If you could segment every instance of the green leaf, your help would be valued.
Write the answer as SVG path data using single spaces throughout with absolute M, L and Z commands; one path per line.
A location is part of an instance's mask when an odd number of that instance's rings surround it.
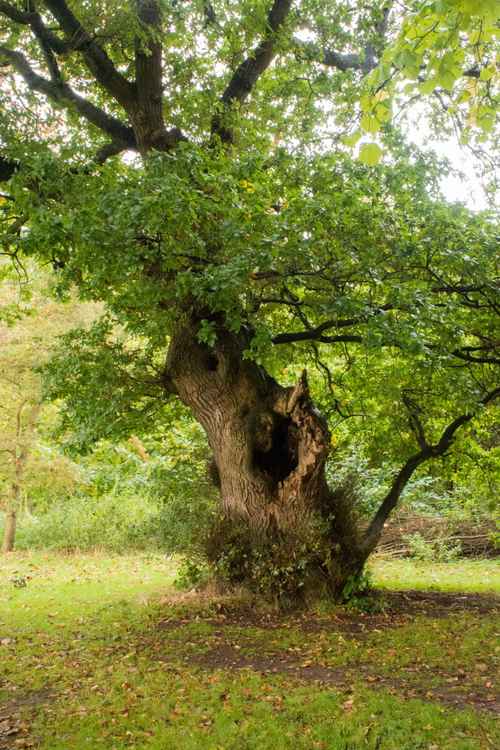
M 374 166 L 378 164 L 383 154 L 383 151 L 379 145 L 375 143 L 366 143 L 361 146 L 359 154 L 359 159 L 364 163 L 369 166 Z
M 362 133 L 359 129 L 352 134 L 346 135 L 341 138 L 342 143 L 348 146 L 355 146 L 361 137 Z
M 361 127 L 367 132 L 371 133 L 375 133 L 380 130 L 381 124 L 377 118 L 369 114 L 364 114 L 361 120 Z
M 493 77 L 495 73 L 495 69 L 494 66 L 490 66 L 483 68 L 480 73 L 480 80 L 484 81 L 488 81 Z

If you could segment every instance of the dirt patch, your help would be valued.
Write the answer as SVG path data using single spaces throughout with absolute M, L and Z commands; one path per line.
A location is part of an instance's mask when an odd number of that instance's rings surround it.
M 193 611 L 193 615 L 161 621 L 157 626 L 162 630 L 178 629 L 194 623 L 205 623 L 214 626 L 213 632 L 202 637 L 205 647 L 210 642 L 210 649 L 202 652 L 196 650 L 184 653 L 184 663 L 207 670 L 223 670 L 228 671 L 248 669 L 267 675 L 284 674 L 297 681 L 314 682 L 340 690 L 349 690 L 354 683 L 364 682 L 369 688 L 382 689 L 409 698 L 417 698 L 459 708 L 472 708 L 500 714 L 500 696 L 495 692 L 490 679 L 479 680 L 461 671 L 453 672 L 435 671 L 418 662 L 399 669 L 397 674 L 383 675 L 374 664 L 363 663 L 348 667 L 331 667 L 321 663 L 321 656 L 317 659 L 289 650 L 253 654 L 249 650 L 257 644 L 251 632 L 245 633 L 246 628 L 268 631 L 294 630 L 305 633 L 338 633 L 356 640 L 362 640 L 377 631 L 404 626 L 418 616 L 444 618 L 466 613 L 477 616 L 490 615 L 500 610 L 500 598 L 492 595 L 461 594 L 421 591 L 400 591 L 375 594 L 375 602 L 381 610 L 376 613 L 365 613 L 338 607 L 325 616 L 310 613 L 283 615 L 255 608 L 229 598 L 212 601 L 211 610 L 204 615 Z M 238 633 L 231 632 L 230 628 L 238 628 Z
M 373 689 L 384 689 L 391 693 L 410 698 L 417 698 L 431 702 L 437 702 L 460 709 L 469 708 L 491 712 L 500 715 L 500 696 L 485 686 L 469 683 L 461 673 L 440 673 L 442 684 L 437 687 L 428 687 L 428 672 L 411 666 L 403 677 L 380 675 L 371 664 L 359 664 L 354 667 L 330 667 L 308 661 L 299 661 L 297 657 L 287 653 L 272 655 L 244 655 L 228 643 L 220 643 L 208 652 L 186 656 L 183 662 L 211 671 L 220 670 L 229 671 L 247 669 L 266 675 L 282 674 L 301 682 L 311 682 L 349 692 L 354 684 L 360 682 Z
M 398 627 L 406 624 L 417 615 L 441 618 L 467 612 L 476 615 L 493 614 L 500 611 L 500 597 L 494 595 L 462 594 L 409 590 L 409 591 L 374 592 L 371 603 L 374 610 L 379 610 L 375 613 L 368 613 L 342 607 L 335 608 L 327 617 L 308 612 L 300 614 L 280 614 L 264 610 L 229 598 L 212 601 L 212 612 L 202 615 L 193 608 L 193 614 L 182 618 L 170 618 L 158 622 L 158 628 L 164 630 L 175 629 L 194 622 L 203 622 L 217 627 L 232 626 L 244 628 L 253 627 L 266 630 L 281 629 L 297 629 L 307 632 L 328 631 L 337 632 L 357 638 L 361 638 L 374 630 Z
M 493 614 L 499 610 L 500 598 L 491 595 L 463 594 L 417 591 L 400 591 L 376 594 L 384 608 L 375 614 L 356 611 L 343 607 L 334 608 L 327 616 L 305 613 L 292 616 L 250 607 L 230 599 L 212 601 L 212 613 L 162 621 L 158 627 L 163 630 L 180 629 L 186 625 L 202 622 L 213 626 L 213 631 L 200 636 L 205 650 L 198 650 L 193 642 L 184 655 L 184 664 L 208 670 L 220 669 L 230 672 L 234 670 L 248 669 L 265 674 L 285 674 L 293 680 L 319 683 L 337 690 L 349 690 L 349 686 L 362 681 L 372 689 L 383 689 L 406 698 L 416 698 L 460 709 L 467 708 L 500 714 L 500 697 L 494 689 L 492 679 L 478 679 L 474 672 L 446 673 L 444 669 L 427 671 L 426 665 L 419 662 L 397 670 L 397 674 L 381 674 L 382 670 L 375 665 L 367 663 L 343 668 L 332 667 L 321 662 L 321 654 L 310 655 L 299 650 L 265 647 L 264 643 L 271 645 L 274 630 L 279 640 L 288 630 L 306 634 L 338 634 L 352 640 L 363 641 L 373 633 L 406 626 L 417 616 L 440 619 L 467 613 L 477 617 Z M 197 642 L 199 637 L 193 633 L 192 639 Z M 263 633 L 251 633 L 250 628 Z
M 36 745 L 29 737 L 30 726 L 28 721 L 23 717 L 24 709 L 30 709 L 30 714 L 53 699 L 53 692 L 49 689 L 41 689 L 24 693 L 4 703 L 0 703 L 0 750 L 11 750 L 11 748 L 31 748 Z
M 389 611 L 405 614 L 428 614 L 433 617 L 444 616 L 450 616 L 459 612 L 469 612 L 473 614 L 488 614 L 500 611 L 500 597 L 493 594 L 450 593 L 427 591 L 410 590 L 408 591 L 395 591 L 379 593 L 385 601 Z

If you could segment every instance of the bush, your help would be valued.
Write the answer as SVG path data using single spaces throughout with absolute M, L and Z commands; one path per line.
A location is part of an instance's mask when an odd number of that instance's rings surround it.
M 16 542 L 16 549 L 48 549 L 64 551 L 86 551 L 98 548 L 119 552 L 129 549 L 143 550 L 160 548 L 160 541 L 158 531 L 160 509 L 158 505 L 139 496 L 110 494 L 99 497 L 76 496 L 66 501 L 55 504 L 42 515 L 34 515 L 28 514 L 20 517 Z
M 444 538 L 440 538 L 430 541 L 427 540 L 418 532 L 412 535 L 408 535 L 406 538 L 410 551 L 410 557 L 415 560 L 429 562 L 449 562 L 460 557 L 462 551 L 460 543 L 456 541 Z
M 188 559 L 184 559 L 181 563 L 178 569 L 176 577 L 174 581 L 174 586 L 179 590 L 189 590 L 202 588 L 209 580 L 211 576 L 210 570 L 206 564 L 198 563 Z

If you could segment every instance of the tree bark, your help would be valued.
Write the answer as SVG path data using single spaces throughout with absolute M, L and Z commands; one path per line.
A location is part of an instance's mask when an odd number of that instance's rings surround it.
M 305 372 L 294 387 L 282 387 L 259 365 L 243 356 L 250 337 L 244 333 L 236 335 L 218 324 L 216 342 L 212 349 L 197 340 L 198 321 L 193 320 L 180 326 L 172 339 L 167 360 L 168 375 L 179 396 L 205 430 L 213 456 L 213 469 L 220 491 L 223 521 L 212 540 L 210 556 L 214 559 L 235 560 L 239 551 L 246 561 L 238 560 L 236 582 L 247 583 L 262 591 L 269 583 L 272 595 L 279 599 L 296 600 L 320 590 L 339 595 L 348 578 L 362 568 L 354 516 L 344 493 L 330 493 L 325 476 L 325 466 L 330 447 L 330 434 L 325 420 L 311 402 Z
M 2 553 L 8 553 L 14 550 L 17 522 L 17 510 L 19 503 L 21 492 L 20 485 L 15 481 L 11 487 L 12 496 L 6 508 L 4 522 L 4 531 L 2 543 Z
M 17 518 L 16 511 L 13 508 L 5 513 L 5 522 L 2 546 L 2 553 L 7 553 L 13 551 L 15 541 Z
M 41 403 L 34 404 L 31 408 L 25 425 L 23 425 L 23 413 L 28 400 L 24 400 L 18 407 L 16 415 L 16 440 L 14 448 L 10 451 L 13 458 L 13 477 L 10 498 L 7 502 L 5 513 L 5 526 L 1 552 L 6 553 L 14 550 L 17 522 L 17 515 L 21 505 L 21 493 L 25 469 L 31 450 L 31 442 L 41 408 Z

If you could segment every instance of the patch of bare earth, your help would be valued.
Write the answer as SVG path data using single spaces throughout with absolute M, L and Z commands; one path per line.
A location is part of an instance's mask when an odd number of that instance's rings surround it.
M 12 750 L 12 748 L 35 748 L 35 742 L 29 737 L 30 725 L 26 718 L 27 714 L 33 715 L 52 699 L 52 692 L 48 689 L 40 689 L 17 695 L 6 703 L 0 703 L 0 750 Z
M 384 594 L 383 610 L 375 615 L 340 609 L 325 617 L 311 615 L 291 616 L 272 614 L 234 605 L 229 601 L 219 603 L 217 614 L 195 619 L 213 625 L 217 628 L 211 636 L 213 645 L 208 651 L 185 654 L 183 662 L 202 669 L 229 671 L 247 669 L 266 675 L 281 674 L 301 682 L 313 682 L 323 686 L 349 692 L 354 684 L 361 682 L 374 689 L 383 689 L 406 698 L 417 698 L 460 708 L 472 708 L 500 714 L 500 696 L 486 674 L 480 685 L 463 670 L 436 672 L 419 662 L 398 669 L 398 675 L 387 676 L 379 673 L 373 664 L 363 663 L 345 667 L 330 667 L 299 654 L 287 652 L 250 654 L 239 650 L 253 639 L 238 635 L 241 644 L 235 643 L 234 631 L 228 639 L 224 634 L 225 627 L 254 628 L 268 630 L 290 628 L 310 632 L 338 633 L 358 640 L 384 628 L 399 627 L 409 622 L 418 614 L 440 619 L 465 612 L 479 616 L 499 612 L 500 597 L 471 594 L 452 594 L 435 592 L 405 591 Z M 160 629 L 171 630 L 193 622 L 195 618 L 167 619 L 159 623 Z M 440 685 L 428 687 L 438 676 Z
M 435 618 L 445 618 L 456 614 L 469 613 L 476 616 L 500 613 L 500 597 L 494 595 L 446 593 L 423 591 L 393 591 L 391 592 L 376 592 L 371 599 L 376 613 L 367 613 L 340 607 L 325 616 L 307 613 L 292 615 L 266 611 L 250 604 L 243 604 L 230 598 L 214 600 L 212 610 L 215 614 L 203 616 L 194 610 L 194 614 L 182 618 L 174 617 L 162 620 L 159 624 L 159 629 L 174 629 L 195 620 L 215 625 L 221 624 L 245 627 L 255 627 L 263 629 L 294 628 L 312 632 L 329 630 L 359 637 L 376 629 L 391 628 L 407 624 L 418 614 Z
M 399 677 L 382 675 L 370 664 L 361 663 L 353 667 L 330 667 L 307 660 L 303 661 L 287 653 L 280 654 L 250 655 L 243 654 L 224 641 L 207 652 L 186 656 L 184 662 L 207 670 L 214 671 L 219 669 L 227 671 L 249 669 L 264 675 L 286 675 L 300 682 L 312 682 L 324 687 L 332 687 L 340 691 L 350 692 L 354 684 L 360 682 L 371 688 L 387 690 L 391 693 L 401 695 L 407 698 L 416 698 L 462 708 L 470 707 L 495 713 L 500 715 L 500 696 L 489 688 L 470 683 L 462 672 L 440 673 L 441 683 L 438 687 L 428 688 L 428 674 L 418 666 L 399 669 Z

